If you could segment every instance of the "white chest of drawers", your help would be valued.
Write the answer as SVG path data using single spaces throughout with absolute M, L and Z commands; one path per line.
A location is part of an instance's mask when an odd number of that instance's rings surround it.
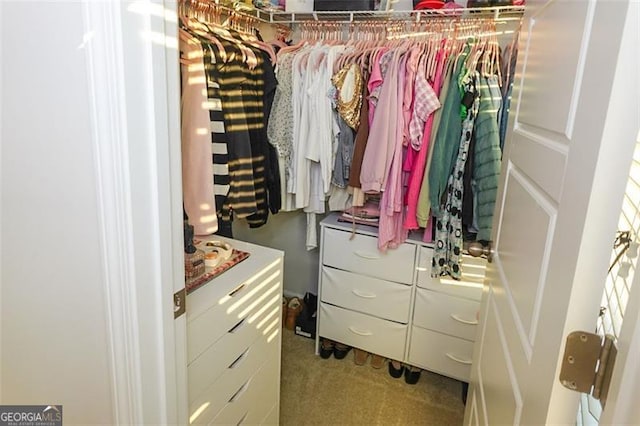
M 249 257 L 199 288 L 187 296 L 187 363 L 190 424 L 279 424 L 280 368 L 282 301 L 283 252 L 234 240 L 225 240 L 238 249 L 250 253 Z
M 321 222 L 321 233 L 317 337 L 316 348 L 319 348 L 319 338 L 323 337 L 431 371 L 465 381 L 469 380 L 471 362 L 484 274 L 485 260 L 465 256 L 462 267 L 463 277 L 460 281 L 449 279 L 434 279 L 430 278 L 432 247 L 420 241 L 410 239 L 399 247 L 383 253 L 377 250 L 377 228 L 358 225 L 354 231 L 351 224 L 337 221 L 337 215 L 331 215 Z

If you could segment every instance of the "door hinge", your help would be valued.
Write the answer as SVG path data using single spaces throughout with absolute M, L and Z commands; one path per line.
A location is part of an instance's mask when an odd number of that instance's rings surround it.
M 179 317 L 186 312 L 186 288 L 182 288 L 181 290 L 177 292 L 173 295 L 174 309 L 174 319 Z
M 560 382 L 567 388 L 578 392 L 590 394 L 601 402 L 603 408 L 605 404 L 617 353 L 617 349 L 614 343 L 614 337 L 610 335 L 603 336 L 589 332 L 577 331 L 569 334 L 567 338 L 560 375 Z

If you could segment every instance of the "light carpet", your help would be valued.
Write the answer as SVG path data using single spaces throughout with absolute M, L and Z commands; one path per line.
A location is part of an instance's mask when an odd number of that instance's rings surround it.
M 364 366 L 358 366 L 353 361 L 353 350 L 342 361 L 332 357 L 326 360 L 314 354 L 314 341 L 297 335 L 291 331 L 283 329 L 280 425 L 289 425 L 462 425 L 465 408 L 461 400 L 462 382 L 425 371 L 416 385 L 405 384 L 404 377 L 396 379 L 389 376 L 386 363 L 382 369 L 374 369 L 369 364 L 370 356 Z

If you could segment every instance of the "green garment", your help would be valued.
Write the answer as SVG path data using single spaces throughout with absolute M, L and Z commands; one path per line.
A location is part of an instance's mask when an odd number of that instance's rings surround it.
M 456 61 L 455 69 L 452 74 L 449 88 L 442 111 L 441 120 L 437 130 L 428 177 L 429 191 L 429 201 L 435 215 L 439 216 L 441 212 L 442 195 L 446 192 L 448 178 L 452 172 L 457 156 L 462 130 L 462 121 L 460 117 L 460 111 L 462 98 L 458 81 L 463 69 L 463 65 L 469 50 L 468 46 Z
M 429 172 L 433 154 L 433 149 L 437 133 L 441 120 L 442 112 L 442 108 L 438 108 L 434 113 L 432 128 L 429 144 L 429 151 L 419 195 L 416 214 L 417 222 L 420 227 L 427 228 L 431 206 L 429 196 Z M 450 85 L 454 62 L 453 58 L 450 57 L 446 65 L 445 75 L 441 89 L 439 99 L 441 106 L 445 102 Z
M 487 241 L 491 239 L 491 230 L 500 172 L 502 152 L 500 146 L 499 128 L 497 118 L 502 102 L 501 93 L 496 76 L 482 77 L 479 81 L 480 107 L 474 128 L 475 138 L 473 177 L 475 181 L 475 194 L 477 198 L 477 206 L 474 214 L 477 218 L 478 233 L 476 239 Z

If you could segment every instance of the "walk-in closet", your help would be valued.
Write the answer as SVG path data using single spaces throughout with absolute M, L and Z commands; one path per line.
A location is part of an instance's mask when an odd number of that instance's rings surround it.
M 304 11 L 304 3 L 288 7 L 291 11 L 233 8 L 204 0 L 179 2 L 182 101 L 182 164 L 185 217 L 196 244 L 192 248 L 217 269 L 187 284 L 187 327 L 189 344 L 209 332 L 207 322 L 221 323 L 231 310 L 227 334 L 233 337 L 246 327 L 254 332 L 231 349 L 225 343 L 224 327 L 205 339 L 201 352 L 189 353 L 189 377 L 198 377 L 198 387 L 188 388 L 192 423 L 279 423 L 456 424 L 463 422 L 479 335 L 482 296 L 488 262 L 493 261 L 493 226 L 509 226 L 514 243 L 517 233 L 528 236 L 535 247 L 544 247 L 539 231 L 550 226 L 549 218 L 539 215 L 534 203 L 503 198 L 502 217 L 494 218 L 501 174 L 512 174 L 521 184 L 520 170 L 504 159 L 510 148 L 507 136 L 516 70 L 525 70 L 521 54 L 524 5 L 485 5 L 471 9 L 450 1 L 441 9 L 426 1 L 406 10 Z M 243 260 L 216 259 L 220 251 L 211 244 L 220 239 L 231 247 L 238 240 L 281 251 L 275 272 L 255 266 L 256 279 L 229 281 L 209 275 Z M 532 280 L 535 270 L 506 252 L 503 274 L 522 274 L 526 287 L 513 286 L 512 300 L 524 316 L 540 315 Z M 281 368 L 279 398 L 257 406 L 251 395 L 265 368 L 275 374 Z M 220 344 L 229 355 L 229 370 L 211 372 L 209 365 L 218 356 Z M 271 340 L 272 354 L 258 365 L 243 360 Z M 467 418 L 478 417 L 479 388 L 475 386 Z M 518 377 L 502 354 L 503 377 Z M 220 311 L 231 305 L 222 318 L 207 318 L 213 305 Z M 484 416 L 502 419 L 509 402 L 503 407 Z M 313 355 L 302 365 L 289 354 Z M 213 296 L 207 287 L 224 282 Z M 529 219 L 541 227 L 526 230 Z M 232 267 L 249 270 L 249 261 Z M 524 205 L 530 211 L 512 217 Z M 240 375 L 230 386 L 226 376 Z M 559 190 L 548 182 L 550 194 Z M 334 378 L 339 364 L 342 377 Z M 357 398 L 367 393 L 366 404 Z M 388 404 L 392 388 L 395 402 Z
M 535 0 L 313 1 L 134 0 L 107 2 L 0 1 L 1 105 L 0 328 L 0 423 L 38 415 L 56 424 L 273 424 L 290 425 L 423 424 L 427 425 L 566 424 L 628 424 L 640 417 L 634 397 L 640 390 L 640 370 L 633 357 L 640 345 L 640 274 L 636 274 L 640 239 L 640 58 L 636 53 L 640 27 L 640 4 L 634 0 L 606 1 Z

